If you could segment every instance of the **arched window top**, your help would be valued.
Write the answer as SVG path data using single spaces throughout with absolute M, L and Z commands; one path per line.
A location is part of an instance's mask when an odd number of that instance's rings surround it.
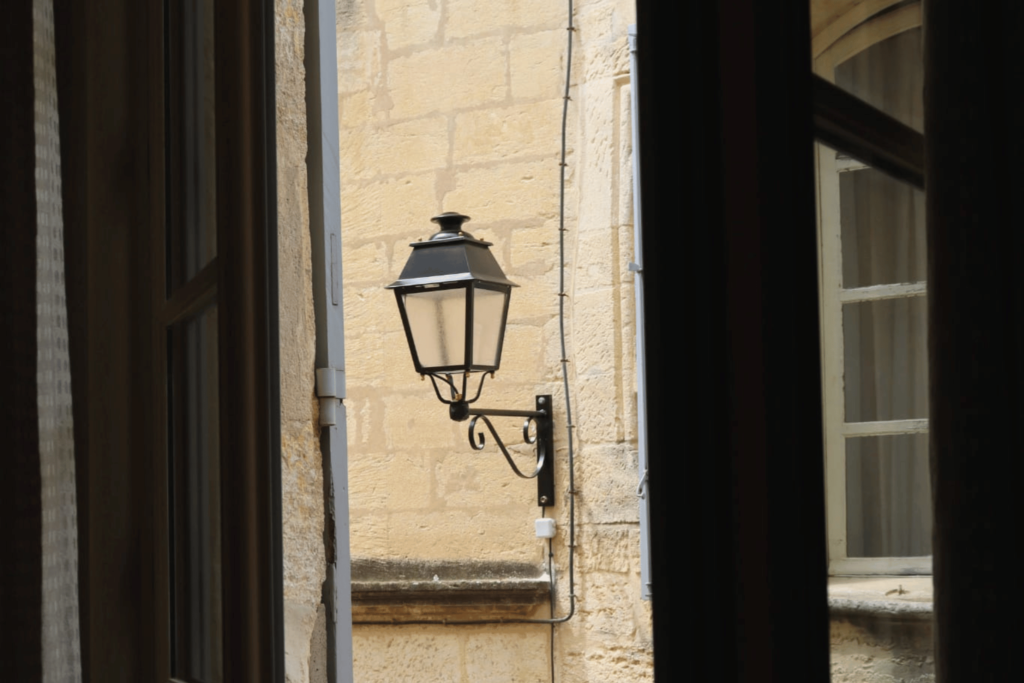
M 818 75 L 918 131 L 923 133 L 923 60 L 920 0 L 810 0 L 812 13 L 812 44 L 814 72 Z
M 811 14 L 812 51 L 815 72 L 828 80 L 832 80 L 835 67 L 870 47 L 887 39 L 920 26 L 921 22 L 921 0 L 810 0 Z

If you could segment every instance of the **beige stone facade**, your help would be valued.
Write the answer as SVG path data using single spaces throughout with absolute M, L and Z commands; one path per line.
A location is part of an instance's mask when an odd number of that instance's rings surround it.
M 452 423 L 431 389 L 413 370 L 393 296 L 382 287 L 397 276 L 409 254 L 408 244 L 434 232 L 428 218 L 444 210 L 470 214 L 469 232 L 490 242 L 501 267 L 522 287 L 513 291 L 501 371 L 485 385 L 482 406 L 531 408 L 535 394 L 555 395 L 558 504 L 553 513 L 560 526 L 554 545 L 559 616 L 568 610 L 568 524 L 565 416 L 558 332 L 558 233 L 560 125 L 566 61 L 567 3 L 509 0 L 483 5 L 462 0 L 339 3 L 338 32 L 340 82 L 342 207 L 349 397 L 351 546 L 353 557 L 403 561 L 506 561 L 545 565 L 546 547 L 535 535 L 533 522 L 539 515 L 534 484 L 516 479 L 493 446 L 479 453 L 469 449 L 465 423 Z M 640 600 L 632 275 L 625 269 L 633 251 L 627 30 L 635 15 L 630 1 L 601 0 L 578 3 L 568 124 L 566 278 L 569 373 L 577 440 L 577 615 L 554 630 L 556 681 L 647 681 L 652 674 L 649 604 Z M 551 674 L 550 629 L 542 625 L 437 626 L 357 626 L 354 632 L 356 681 L 549 681 Z M 497 422 L 507 441 L 516 442 L 518 420 Z M 546 604 L 530 616 L 548 617 Z
M 557 505 L 546 512 L 559 522 L 553 545 L 558 617 L 568 610 L 568 475 L 565 405 L 560 373 L 558 233 L 560 133 L 566 60 L 567 3 L 538 0 L 500 0 L 488 4 L 459 0 L 337 0 L 337 23 L 351 548 L 354 562 L 376 561 L 407 567 L 531 567 L 545 573 L 548 546 L 535 536 L 536 486 L 515 477 L 492 444 L 480 453 L 469 448 L 465 423 L 452 423 L 428 384 L 414 372 L 392 293 L 383 288 L 398 275 L 410 251 L 408 244 L 433 232 L 429 217 L 446 210 L 470 214 L 469 232 L 490 242 L 499 264 L 520 287 L 513 291 L 501 368 L 485 385 L 481 406 L 531 409 L 536 394 L 554 394 Z M 549 625 L 358 625 L 353 630 L 356 681 L 549 681 L 567 681 L 644 681 L 653 678 L 649 603 L 640 599 L 633 282 L 627 265 L 633 258 L 628 27 L 635 17 L 630 0 L 577 1 L 567 134 L 565 319 L 576 450 L 576 616 L 551 632 Z M 314 333 L 305 163 L 302 2 L 278 0 L 277 28 L 285 586 L 289 681 L 313 681 L 316 611 L 324 578 L 323 491 L 313 381 Z M 508 443 L 518 444 L 519 420 L 498 419 L 494 423 Z M 486 619 L 498 613 L 478 604 L 462 617 Z M 526 617 L 548 618 L 547 602 L 527 609 Z M 533 451 L 514 447 L 525 467 Z

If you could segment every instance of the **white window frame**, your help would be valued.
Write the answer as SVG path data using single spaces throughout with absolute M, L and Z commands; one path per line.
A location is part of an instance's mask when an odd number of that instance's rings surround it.
M 850 303 L 926 296 L 926 282 L 898 283 L 845 289 L 842 279 L 842 248 L 840 228 L 840 174 L 869 168 L 864 164 L 839 154 L 818 142 L 815 146 L 818 210 L 819 287 L 821 311 L 821 348 L 825 466 L 827 549 L 830 575 L 931 575 L 932 556 L 909 557 L 850 558 L 847 554 L 846 443 L 848 438 L 928 433 L 928 419 L 917 419 L 850 423 L 845 420 L 843 307 Z M 833 83 L 836 66 L 865 49 L 888 38 L 921 25 L 921 8 L 919 2 L 876 17 L 861 24 L 818 54 L 814 61 L 814 72 Z

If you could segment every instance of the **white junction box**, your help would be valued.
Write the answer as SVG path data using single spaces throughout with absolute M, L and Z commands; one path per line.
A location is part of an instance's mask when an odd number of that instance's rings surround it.
M 539 538 L 553 538 L 556 533 L 556 524 L 554 519 L 548 518 L 542 518 L 535 521 L 536 536 Z

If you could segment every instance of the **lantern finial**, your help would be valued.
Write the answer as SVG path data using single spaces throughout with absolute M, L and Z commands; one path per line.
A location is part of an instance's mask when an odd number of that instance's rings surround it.
M 432 240 L 441 236 L 447 237 L 457 235 L 462 233 L 462 224 L 470 220 L 469 216 L 463 215 L 456 212 L 445 212 L 431 218 L 431 221 L 437 224 L 441 227 L 441 232 L 431 237 Z

